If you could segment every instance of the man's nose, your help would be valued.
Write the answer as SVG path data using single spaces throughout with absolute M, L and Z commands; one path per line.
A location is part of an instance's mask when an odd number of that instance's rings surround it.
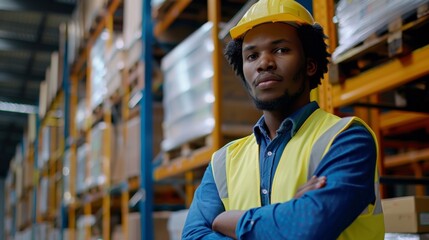
M 262 53 L 259 59 L 258 72 L 264 71 L 268 71 L 276 69 L 276 64 L 274 59 L 272 55 L 268 53 Z

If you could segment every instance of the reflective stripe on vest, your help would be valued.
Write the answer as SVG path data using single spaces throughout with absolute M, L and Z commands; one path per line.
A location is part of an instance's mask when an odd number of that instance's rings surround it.
M 215 182 L 220 198 L 223 199 L 228 197 L 227 181 L 226 172 L 226 153 L 228 146 L 235 142 L 233 141 L 232 141 L 217 151 L 213 154 L 212 159 L 215 159 L 212 163 L 212 170 L 214 177 Z
M 331 141 L 333 141 L 333 137 L 346 126 L 347 126 L 349 122 L 354 119 L 351 117 L 345 117 L 340 120 L 321 136 L 315 143 L 313 147 L 311 152 L 309 165 L 308 172 L 308 181 L 313 175 L 323 157 L 327 148 L 328 144 L 330 145 Z M 382 212 L 381 200 L 379 190 L 379 181 L 377 176 L 374 183 L 374 187 L 376 196 L 374 207 L 375 207 L 373 214 L 381 214 Z M 369 207 L 366 207 L 361 214 L 364 215 L 370 213 Z

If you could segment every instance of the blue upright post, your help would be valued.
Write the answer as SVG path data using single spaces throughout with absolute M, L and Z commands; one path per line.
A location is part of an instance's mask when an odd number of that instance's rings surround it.
M 33 203 L 32 214 L 32 226 L 31 239 L 34 240 L 35 238 L 35 228 L 37 221 L 37 184 L 35 184 L 33 188 L 32 205 Z M 34 143 L 34 152 L 33 150 L 34 158 L 33 167 L 35 171 L 33 171 L 39 173 L 38 164 L 38 136 L 40 125 L 40 119 L 37 113 L 36 115 L 36 127 L 35 125 L 36 131 Z M 37 181 L 40 179 L 35 179 L 39 177 L 38 174 L 37 174 L 34 180 Z
M 153 38 L 152 29 L 151 4 L 151 0 L 143 0 L 142 9 L 142 48 L 141 61 L 145 64 L 144 71 L 144 87 L 142 90 L 142 99 L 140 102 L 141 130 L 141 177 L 140 190 L 143 194 L 143 198 L 139 203 L 139 207 L 141 215 L 141 222 L 142 240 L 153 240 L 153 220 L 152 216 L 153 206 L 153 178 L 152 161 L 153 157 L 152 148 L 153 144 L 152 137 L 153 132 L 152 127 L 152 36 Z
M 66 36 L 65 41 L 63 46 L 63 60 L 62 58 L 63 64 L 62 83 L 62 87 L 64 94 L 64 139 L 65 139 L 64 143 L 65 145 L 63 150 L 61 151 L 65 152 L 65 150 L 69 148 L 69 131 L 70 125 L 69 127 L 70 113 L 70 84 L 69 80 L 70 72 L 69 74 L 68 53 L 68 41 Z M 67 217 L 65 204 L 64 203 L 64 191 L 65 187 L 64 185 L 64 181 L 62 181 L 62 187 L 61 191 L 62 193 L 60 209 L 60 220 L 61 218 L 60 225 L 61 223 L 60 230 L 60 240 L 64 240 L 64 231 L 66 223 L 66 217 Z M 68 27 L 66 25 L 65 33 L 67 37 L 68 34 Z M 63 162 L 62 166 L 64 166 L 64 158 L 67 157 L 63 154 L 62 162 Z M 69 182 L 73 181 L 73 179 L 70 179 Z

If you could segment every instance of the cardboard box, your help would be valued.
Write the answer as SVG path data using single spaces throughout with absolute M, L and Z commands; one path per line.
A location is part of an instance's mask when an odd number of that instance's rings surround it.
M 382 203 L 385 221 L 385 228 L 386 232 L 407 233 L 418 233 L 429 232 L 429 196 L 420 197 L 414 196 L 405 196 L 407 197 L 402 197 L 387 199 L 383 199 Z

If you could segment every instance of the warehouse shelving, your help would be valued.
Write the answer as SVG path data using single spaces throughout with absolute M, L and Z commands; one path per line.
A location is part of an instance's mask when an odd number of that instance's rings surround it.
M 96 207 L 102 210 L 102 232 L 103 239 L 110 239 L 111 235 L 110 223 L 111 219 L 111 207 L 121 209 L 122 237 L 128 239 L 129 224 L 128 219 L 130 194 L 139 189 L 143 189 L 150 197 L 152 182 L 146 182 L 152 175 L 142 171 L 140 179 L 141 183 L 135 182 L 140 178 L 125 179 L 115 185 L 111 185 L 109 164 L 104 164 L 103 171 L 106 177 L 105 184 L 81 195 L 76 195 L 76 186 L 71 186 L 71 195 L 76 201 L 69 206 L 69 226 L 71 238 L 75 236 L 77 214 L 82 213 L 87 216 L 93 214 Z M 110 100 L 105 100 L 101 109 L 101 116 L 93 113 L 87 126 L 91 126 L 93 122 L 103 119 L 105 124 L 112 125 L 112 105 L 119 105 L 123 123 L 120 131 L 125 139 L 129 133 L 126 124 L 131 117 L 141 113 L 142 126 L 141 130 L 143 136 L 141 142 L 141 166 L 148 165 L 147 172 L 152 171 L 151 158 L 152 138 L 150 130 L 152 129 L 150 118 L 152 114 L 151 87 L 150 89 L 151 71 L 145 71 L 146 88 L 137 91 L 143 91 L 143 99 L 138 110 L 129 110 L 128 103 L 131 97 L 131 85 L 134 78 L 142 79 L 141 63 L 128 63 L 121 72 L 121 93 Z M 78 99 L 78 90 L 81 79 L 90 76 L 89 53 L 93 45 L 106 27 L 111 28 L 115 12 L 123 10 L 124 1 L 110 1 L 103 11 L 102 17 L 96 22 L 84 45 L 83 49 L 72 66 L 71 75 L 72 90 L 71 99 L 71 118 L 76 115 Z M 149 239 L 152 231 L 151 223 L 152 205 L 149 198 L 138 203 L 141 210 L 145 217 L 141 218 L 146 222 L 140 225 L 143 233 L 142 238 Z M 149 1 L 143 1 L 142 10 L 148 11 L 140 15 L 144 16 L 142 23 L 143 29 L 143 38 L 136 41 L 141 41 L 146 53 L 151 55 L 150 46 L 150 39 L 144 39 L 152 34 L 145 33 L 152 31 L 144 29 L 151 25 Z M 77 139 L 81 137 L 74 123 L 70 123 L 72 139 L 72 162 L 76 162 Z M 141 57 L 145 69 L 151 69 L 150 63 Z M 87 79 L 86 90 L 86 99 L 90 96 L 90 85 Z M 104 145 L 109 146 L 111 138 L 108 133 L 104 140 Z M 73 179 L 76 174 L 76 167 L 72 164 L 70 174 Z M 91 136 L 86 131 L 85 138 L 87 143 L 91 142 Z M 91 237 L 90 227 L 86 227 L 86 237 Z M 105 148 L 107 158 L 112 157 L 109 148 Z M 118 192 L 120 196 L 118 205 L 117 197 Z M 127 159 L 120 159 L 123 163 Z M 86 112 L 91 112 L 88 107 Z
M 70 196 L 72 200 L 67 208 L 68 214 L 68 227 L 70 239 L 75 239 L 78 233 L 76 231 L 78 217 L 83 216 L 87 218 L 95 213 L 95 211 L 101 211 L 101 231 L 100 236 L 104 239 L 110 239 L 110 222 L 111 198 L 109 193 L 110 183 L 110 162 L 111 156 L 110 147 L 103 148 L 101 164 L 101 171 L 104 178 L 104 182 L 91 187 L 83 192 L 78 194 L 76 184 L 77 170 L 77 155 L 78 149 L 82 140 L 87 144 L 91 145 L 91 131 L 94 123 L 102 121 L 106 127 L 101 145 L 106 146 L 110 146 L 112 122 L 111 117 L 110 104 L 108 100 L 100 105 L 97 110 L 98 114 L 93 111 L 91 104 L 91 70 L 90 52 L 96 41 L 106 28 L 112 34 L 113 22 L 113 16 L 123 2 L 119 0 L 114 0 L 109 2 L 105 9 L 101 10 L 98 20 L 91 25 L 91 31 L 84 40 L 82 51 L 78 54 L 71 67 L 70 76 L 71 89 L 70 98 L 70 116 L 69 120 L 70 134 L 70 180 Z M 86 79 L 86 83 L 84 87 L 86 90 L 85 96 L 86 108 L 85 112 L 89 114 L 84 124 L 83 135 L 78 129 L 76 125 L 75 119 L 77 112 L 77 105 L 80 100 L 80 90 L 82 79 Z M 88 152 L 85 159 L 85 172 L 87 179 L 90 171 L 90 156 Z M 90 224 L 85 224 L 84 231 L 85 238 L 89 239 L 92 234 Z
M 398 139 L 395 136 L 415 131 L 428 132 L 429 109 L 422 107 L 396 107 L 391 98 L 386 102 L 386 96 L 399 88 L 423 79 L 429 75 L 429 67 L 427 59 L 429 52 L 429 42 L 425 42 L 418 33 L 427 28 L 429 16 L 424 12 L 425 6 L 414 10 L 409 20 L 402 16 L 397 18 L 404 23 L 397 26 L 383 35 L 373 36 L 363 42 L 339 55 L 330 69 L 332 74 L 328 77 L 330 91 L 325 91 L 329 96 L 333 110 L 341 112 L 341 108 L 350 107 L 354 108 L 354 113 L 366 120 L 371 126 L 377 135 L 381 148 L 381 161 L 378 166 L 381 176 L 389 179 L 389 184 L 394 183 L 391 177 L 413 176 L 416 180 L 423 179 L 427 169 L 428 158 L 427 153 L 429 143 L 423 139 L 417 140 Z M 314 1 L 315 18 L 327 31 L 330 38 L 335 37 L 329 41 L 329 46 L 336 46 L 336 34 L 333 20 L 334 0 Z M 389 44 L 389 38 L 406 35 L 400 39 L 404 46 L 401 53 L 397 45 Z M 358 66 L 363 65 L 364 70 L 360 69 L 358 73 L 347 75 L 345 68 L 350 67 L 352 62 Z M 425 185 L 417 185 L 415 195 L 426 195 Z M 375 51 L 383 56 L 372 61 L 364 57 Z M 382 185 L 382 196 L 387 197 L 386 186 Z M 391 148 L 398 153 L 392 155 Z M 366 68 L 366 64 L 375 66 Z M 421 40 L 413 42 L 416 37 Z M 425 181 L 419 181 L 420 184 Z
M 99 36 L 105 31 L 112 33 L 116 14 L 123 11 L 124 0 L 110 0 L 93 23 L 90 31 L 85 33 L 81 49 L 69 69 L 65 69 L 64 81 L 68 82 L 55 96 L 45 117 L 40 119 L 36 143 L 29 146 L 25 162 L 37 165 L 38 144 L 42 144 L 41 129 L 46 126 L 60 127 L 52 140 L 56 150 L 51 152 L 48 164 L 34 172 L 34 185 L 27 190 L 27 197 L 17 201 L 27 201 L 36 206 L 35 199 L 41 179 L 46 176 L 52 184 L 49 190 L 49 209 L 47 214 L 39 214 L 34 206 L 35 215 L 30 222 L 16 227 L 23 229 L 44 221 L 61 222 L 62 234 L 68 234 L 69 239 L 77 239 L 78 217 L 100 213 L 102 231 L 99 235 L 104 239 L 112 239 L 111 224 L 118 210 L 120 214 L 121 231 L 123 239 L 129 239 L 130 222 L 128 218 L 137 207 L 140 211 L 142 239 L 154 239 L 154 215 L 164 217 L 163 213 L 154 213 L 155 205 L 160 202 L 157 192 L 166 197 L 173 191 L 181 196 L 169 199 L 180 208 L 189 206 L 203 169 L 209 163 L 212 153 L 230 139 L 239 137 L 251 132 L 251 123 L 260 116 L 257 112 L 248 112 L 244 117 L 249 119 L 247 123 L 231 125 L 225 124 L 224 119 L 234 112 L 223 112 L 225 92 L 245 91 L 237 78 L 237 86 L 226 86 L 222 80 L 226 66 L 221 55 L 223 40 L 222 32 L 228 27 L 223 21 L 228 20 L 232 24 L 239 19 L 225 19 L 232 16 L 223 16 L 223 1 L 207 0 L 206 10 L 209 16 L 198 22 L 213 22 L 211 32 L 214 49 L 212 57 L 213 67 L 213 94 L 216 100 L 213 105 L 214 129 L 207 137 L 183 144 L 171 151 L 162 153 L 163 163 L 154 166 L 154 133 L 153 124 L 161 124 L 155 120 L 155 108 L 160 107 L 153 100 L 153 84 L 154 58 L 162 57 L 167 53 L 154 48 L 154 42 L 164 37 L 194 1 L 187 0 L 165 1 L 158 9 L 163 16 L 155 21 L 149 1 L 142 0 L 141 12 L 142 20 L 139 56 L 138 61 L 125 66 L 120 73 L 121 83 L 119 94 L 106 99 L 94 112 L 88 100 L 91 94 L 90 78 L 91 74 L 90 53 Z M 401 148 L 398 154 L 382 156 L 383 161 L 379 165 L 381 175 L 408 174 L 422 179 L 428 169 L 429 143 L 413 141 L 390 140 L 385 137 L 419 128 L 428 129 L 429 115 L 425 113 L 408 112 L 395 110 L 383 111 L 373 107 L 379 105 L 382 92 L 389 91 L 429 75 L 429 46 L 422 46 L 406 54 L 394 57 L 376 67 L 345 79 L 339 83 L 332 83 L 332 75 L 326 75 L 318 91 L 312 92 L 312 99 L 318 99 L 320 106 L 331 112 L 342 112 L 342 108 L 353 106 L 353 112 L 369 123 L 377 134 L 382 148 Z M 113 126 L 117 117 L 112 109 L 119 109 L 122 126 L 117 130 L 125 140 L 131 133 L 125 124 L 136 116 L 140 118 L 140 175 L 125 178 L 113 184 L 112 173 L 115 168 L 103 163 L 104 184 L 79 193 L 76 186 L 78 149 L 84 141 L 88 144 L 92 142 L 90 130 L 95 123 L 102 121 L 108 126 Z M 314 16 L 329 35 L 328 44 L 332 53 L 337 43 L 335 26 L 332 22 L 334 5 L 334 0 L 313 1 Z M 68 176 L 71 180 L 69 188 L 70 199 L 64 200 L 62 186 L 64 179 L 56 177 L 63 171 L 65 151 L 70 151 L 70 163 Z M 82 94 L 86 99 L 86 110 L 89 114 L 83 130 L 79 129 L 74 119 L 77 113 L 79 101 L 83 99 Z M 129 102 L 139 91 L 142 98 L 137 106 L 130 108 Z M 109 146 L 114 137 L 113 130 L 107 132 L 102 145 Z M 357 57 L 369 48 L 360 48 L 341 61 Z M 239 109 L 245 104 L 251 106 L 250 101 L 241 99 L 231 102 Z M 88 224 L 85 229 L 85 239 L 94 235 Z M 104 148 L 106 159 L 114 158 L 110 148 Z M 249 6 L 252 1 L 234 1 L 236 5 Z M 65 116 L 58 118 L 54 113 L 58 110 L 63 111 Z M 423 195 L 425 188 L 417 187 L 416 194 Z M 134 209 L 130 209 L 130 199 L 133 195 L 131 203 L 135 203 Z M 132 53 L 124 51 L 125 56 Z M 330 70 L 336 68 L 333 63 Z
M 213 112 L 215 125 L 211 134 L 201 143 L 195 144 L 199 147 L 188 147 L 183 143 L 181 153 L 176 154 L 168 152 L 164 157 L 164 164 L 157 167 L 154 171 L 154 177 L 157 181 L 170 178 L 179 175 L 193 183 L 192 171 L 207 165 L 213 152 L 219 148 L 225 143 L 224 138 L 229 135 L 233 137 L 243 136 L 243 134 L 251 132 L 251 127 L 242 125 L 238 127 L 234 127 L 223 124 L 222 107 L 223 95 L 224 87 L 222 81 L 222 71 L 227 71 L 223 68 L 227 67 L 221 55 L 222 47 L 222 40 L 218 37 L 221 31 L 220 27 L 221 19 L 221 6 L 219 1 L 207 1 L 208 21 L 213 23 L 211 30 L 212 41 L 214 46 L 212 57 L 213 67 L 213 74 L 212 81 L 213 93 L 215 100 L 213 106 Z M 185 0 L 176 2 L 174 7 L 170 10 L 159 24 L 155 26 L 155 37 L 159 36 L 174 20 L 180 13 L 190 2 Z M 191 199 L 193 194 L 193 186 L 189 185 L 187 189 L 187 199 Z M 237 92 L 245 91 L 244 89 L 236 88 Z M 256 113 L 250 110 L 249 115 Z M 248 7 L 252 1 L 247 2 Z M 237 83 L 240 80 L 236 79 Z M 240 105 L 240 102 L 235 103 Z
M 426 60 L 429 56 L 429 45 L 420 49 L 418 49 L 403 58 L 397 58 L 375 69 L 370 70 L 355 77 L 346 80 L 344 84 L 340 85 L 334 85 L 332 90 L 333 96 L 333 103 L 335 107 L 338 107 L 353 103 L 362 98 L 368 96 L 392 89 L 399 86 L 426 75 L 429 73 L 429 64 Z M 377 79 L 377 81 L 368 81 L 371 79 Z

